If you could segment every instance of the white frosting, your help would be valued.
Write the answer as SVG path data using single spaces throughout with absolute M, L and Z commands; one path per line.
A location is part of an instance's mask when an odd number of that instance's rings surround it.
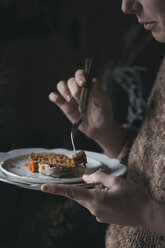
M 60 174 L 64 173 L 68 173 L 68 169 L 66 169 L 59 167 L 50 167 L 50 165 L 46 164 L 38 164 L 38 172 L 41 174 L 49 176 L 60 176 Z

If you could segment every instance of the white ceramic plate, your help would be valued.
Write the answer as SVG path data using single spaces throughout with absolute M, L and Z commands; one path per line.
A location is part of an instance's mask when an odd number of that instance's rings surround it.
M 79 184 L 83 182 L 81 178 L 69 178 L 65 179 L 61 178 L 55 178 L 42 175 L 38 173 L 32 173 L 28 170 L 26 166 L 24 165 L 30 152 L 49 152 L 62 153 L 68 156 L 73 156 L 73 152 L 66 149 L 58 148 L 60 149 L 52 149 L 50 150 L 42 148 L 29 148 L 25 149 L 13 150 L 7 153 L 0 153 L 0 159 L 1 163 L 0 172 L 0 179 L 1 181 L 5 180 L 9 182 L 23 183 L 31 185 L 47 183 L 58 183 Z M 92 172 L 104 166 L 110 170 L 110 174 L 116 176 L 122 175 L 125 172 L 126 168 L 123 164 L 120 164 L 119 160 L 110 158 L 104 154 L 89 151 L 85 151 L 87 156 L 88 163 L 87 166 L 87 170 Z
M 33 183 L 75 183 L 81 181 L 81 177 L 73 178 L 58 178 L 60 175 L 57 174 L 57 177 L 46 176 L 39 173 L 33 173 L 29 170 L 25 164 L 27 161 L 29 154 L 24 154 L 26 155 L 21 155 L 8 159 L 1 163 L 1 171 L 6 175 L 12 180 L 16 180 L 20 182 Z M 102 165 L 99 161 L 89 157 L 87 157 L 87 162 L 88 160 L 86 167 L 80 167 L 83 169 L 83 173 L 81 173 L 81 175 L 84 173 L 91 173 L 97 170 L 102 167 Z M 69 155 L 66 152 L 65 155 Z M 61 153 L 63 153 L 62 150 Z

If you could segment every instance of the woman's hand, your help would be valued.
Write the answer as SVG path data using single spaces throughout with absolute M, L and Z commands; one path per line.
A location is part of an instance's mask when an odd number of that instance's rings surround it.
M 87 110 L 82 123 L 79 128 L 83 133 L 97 142 L 103 149 L 107 154 L 114 157 L 118 155 L 124 143 L 124 131 L 122 128 L 113 118 L 111 102 L 109 98 L 98 86 L 98 81 L 95 79 L 93 79 L 90 91 L 88 106 Z M 78 108 L 78 105 L 81 91 L 81 87 L 86 84 L 86 80 L 85 75 L 83 70 L 78 70 L 73 78 L 70 78 L 67 82 L 61 81 L 57 84 L 57 88 L 58 92 L 53 92 L 49 94 L 49 99 L 57 105 L 64 113 L 72 123 L 76 122 L 79 119 L 80 115 Z
M 98 132 L 101 132 L 101 130 L 108 127 L 109 128 L 113 119 L 112 114 L 111 102 L 107 95 L 99 89 L 97 80 L 93 78 L 90 92 L 88 108 L 84 120 L 80 126 L 80 130 L 85 134 L 91 138 L 95 137 Z M 57 104 L 57 105 L 64 113 L 72 123 L 76 122 L 79 118 L 80 114 L 78 110 L 78 105 L 82 86 L 86 85 L 86 79 L 83 70 L 79 70 L 75 73 L 75 77 L 71 78 L 66 82 L 61 80 L 57 85 L 58 93 L 52 92 L 49 96 L 50 100 Z
M 52 184 L 43 185 L 41 189 L 45 192 L 53 194 L 60 195 L 67 197 L 77 202 L 81 205 L 88 209 L 96 218 L 99 222 L 111 224 L 136 225 L 145 225 L 146 221 L 146 218 L 150 217 L 148 209 L 149 209 L 149 203 L 152 202 L 151 198 L 137 185 L 134 183 L 121 178 L 112 176 L 103 173 L 97 172 L 90 175 L 84 175 L 83 178 L 87 183 L 98 183 L 102 184 L 105 188 L 99 188 L 91 189 L 87 190 L 77 186 L 62 185 Z

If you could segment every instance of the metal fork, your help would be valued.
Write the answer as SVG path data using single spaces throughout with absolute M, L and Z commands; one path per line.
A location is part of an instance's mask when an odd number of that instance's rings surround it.
M 79 107 L 80 117 L 78 121 L 72 125 L 71 134 L 71 141 L 74 153 L 76 154 L 75 142 L 75 138 L 76 136 L 77 130 L 82 121 L 87 108 L 89 95 L 89 90 L 91 82 L 91 72 L 93 64 L 93 59 L 91 58 L 86 58 L 85 61 L 85 65 L 84 70 L 86 77 L 87 82 L 85 86 L 82 87 L 80 97 L 79 103 Z

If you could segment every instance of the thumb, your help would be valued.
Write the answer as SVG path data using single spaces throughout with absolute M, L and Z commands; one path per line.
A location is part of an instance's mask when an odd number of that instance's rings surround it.
M 91 100 L 96 104 L 94 105 L 99 105 L 101 107 L 107 108 L 111 107 L 111 102 L 109 98 L 103 90 L 99 87 L 98 80 L 95 78 L 92 79 L 92 84 L 90 94 Z
M 94 172 L 96 173 L 93 173 L 89 175 L 84 174 L 82 178 L 86 183 L 99 183 L 106 187 L 110 189 L 111 188 L 116 185 L 117 181 L 121 180 L 120 179 L 120 178 L 106 174 L 107 173 L 98 172 Z

